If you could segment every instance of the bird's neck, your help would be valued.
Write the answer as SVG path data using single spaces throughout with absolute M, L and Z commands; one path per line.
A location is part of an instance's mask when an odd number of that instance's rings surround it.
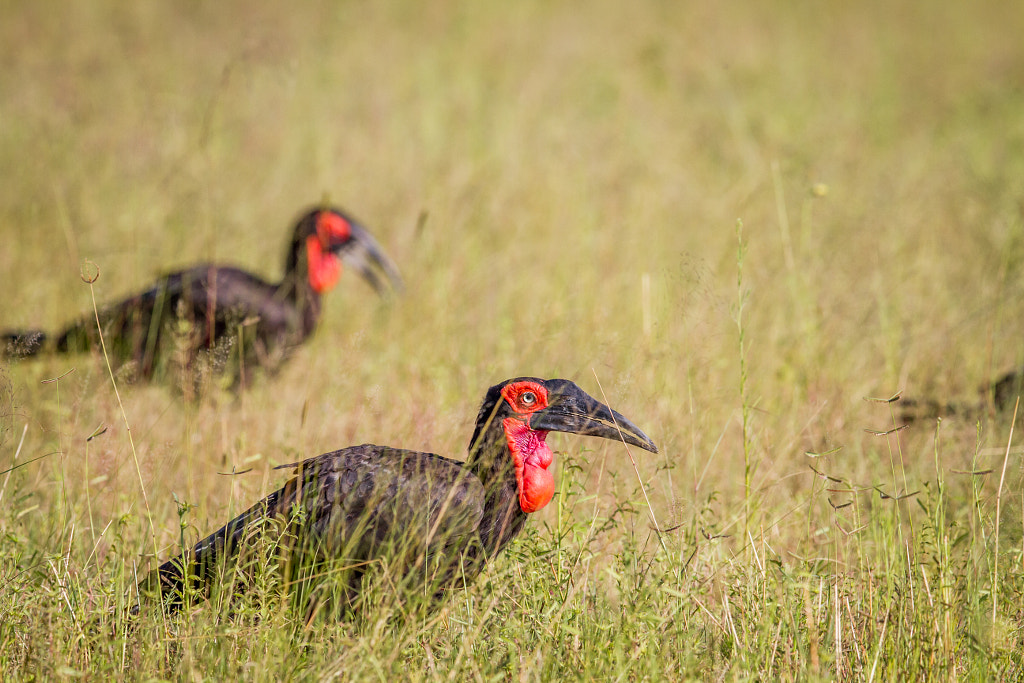
M 324 288 L 313 285 L 315 278 L 310 274 L 319 267 L 323 273 L 323 265 L 317 258 L 333 258 L 329 255 L 316 254 L 311 258 L 310 250 L 304 240 L 296 239 L 290 246 L 286 259 L 284 276 L 277 287 L 277 298 L 292 303 L 302 314 L 305 325 L 312 329 L 319 317 L 321 306 L 320 295 Z
M 520 504 L 520 491 L 517 482 L 515 464 L 502 421 L 494 418 L 485 428 L 478 429 L 476 437 L 470 447 L 467 466 L 483 483 L 485 491 L 484 514 L 479 527 L 480 539 L 488 556 L 494 557 L 523 527 L 527 517 Z

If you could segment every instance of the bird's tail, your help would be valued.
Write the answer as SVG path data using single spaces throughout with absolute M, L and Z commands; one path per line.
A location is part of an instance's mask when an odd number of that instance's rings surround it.
M 37 355 L 43 352 L 72 353 L 84 352 L 92 347 L 97 336 L 95 322 L 89 317 L 68 326 L 52 336 L 45 331 L 36 329 L 22 330 L 0 330 L 0 358 L 18 359 Z
M 41 352 L 48 338 L 47 334 L 41 330 L 7 330 L 0 332 L 0 342 L 2 346 L 0 350 L 0 357 L 15 359 L 33 356 Z
M 181 609 L 185 604 L 188 595 L 200 600 L 209 595 L 215 579 L 239 553 L 240 546 L 247 535 L 257 533 L 272 512 L 276 501 L 276 494 L 261 501 L 188 550 L 166 561 L 141 582 L 139 588 L 140 596 L 158 596 L 169 612 L 174 613 Z

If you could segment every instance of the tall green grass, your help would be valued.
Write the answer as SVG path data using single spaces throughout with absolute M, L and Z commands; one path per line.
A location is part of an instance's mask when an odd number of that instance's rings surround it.
M 209 258 L 277 277 L 291 219 L 326 195 L 361 218 L 400 265 L 410 291 L 385 305 L 350 274 L 328 298 L 322 328 L 281 374 L 236 397 L 215 391 L 197 404 L 162 386 L 128 386 L 95 355 L 6 363 L 0 370 L 0 667 L 7 678 L 467 680 L 1016 680 L 1021 678 L 1024 508 L 1019 440 L 1011 415 L 985 411 L 901 427 L 901 396 L 981 404 L 978 386 L 1021 361 L 1024 166 L 1023 11 L 1009 4 L 828 4 L 406 3 L 148 6 L 10 4 L 0 11 L 0 273 L 0 327 L 53 327 L 92 310 L 91 291 L 79 276 L 84 258 L 99 264 L 98 303 L 131 292 L 163 270 Z M 662 449 L 631 464 L 621 445 L 554 435 L 559 495 L 485 574 L 435 609 L 375 586 L 356 615 L 307 622 L 268 573 L 244 599 L 199 603 L 182 617 L 129 613 L 135 584 L 148 570 L 283 483 L 272 466 L 367 441 L 459 456 L 464 452 L 485 387 L 521 374 L 569 377 L 634 420 Z

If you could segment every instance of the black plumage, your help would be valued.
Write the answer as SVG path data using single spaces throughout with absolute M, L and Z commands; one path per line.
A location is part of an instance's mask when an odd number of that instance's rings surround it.
M 626 418 L 593 399 L 571 381 L 516 378 L 492 387 L 484 399 L 465 463 L 433 454 L 365 444 L 328 453 L 294 464 L 296 477 L 183 554 L 164 563 L 154 574 L 165 602 L 173 608 L 180 607 L 186 584 L 202 595 L 226 568 L 244 566 L 247 553 L 261 542 L 274 546 L 282 566 L 294 568 L 331 560 L 351 569 L 348 580 L 349 601 L 358 593 L 364 568 L 373 563 L 387 561 L 392 579 L 429 596 L 476 576 L 484 562 L 494 558 L 523 527 L 529 512 L 546 505 L 554 489 L 546 469 L 551 461 L 545 439 L 549 430 L 616 438 L 656 453 L 655 444 Z
M 285 270 L 281 281 L 273 283 L 238 268 L 203 263 L 162 277 L 145 291 L 101 308 L 99 318 L 107 348 L 115 365 L 130 364 L 134 378 L 149 379 L 171 367 L 193 371 L 196 359 L 205 358 L 209 368 L 237 379 L 257 367 L 276 369 L 314 330 L 321 315 L 321 295 L 330 289 L 339 275 L 342 261 L 354 268 L 381 294 L 389 284 L 396 288 L 402 285 L 397 269 L 368 232 L 338 208 L 317 208 L 307 212 L 297 221 L 286 253 Z M 94 315 L 88 315 L 51 337 L 42 331 L 10 331 L 0 334 L 7 356 L 29 356 L 45 350 L 68 353 L 85 351 L 98 345 L 98 331 Z

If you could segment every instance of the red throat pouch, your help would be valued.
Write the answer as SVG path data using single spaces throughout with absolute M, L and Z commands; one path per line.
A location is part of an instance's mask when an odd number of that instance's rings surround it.
M 333 288 L 341 276 L 341 264 L 338 258 L 331 251 L 325 251 L 317 236 L 313 235 L 306 239 L 308 274 L 309 282 L 314 291 L 321 294 Z
M 554 493 L 554 477 L 547 469 L 553 461 L 553 454 L 545 442 L 548 432 L 531 430 L 525 422 L 512 418 L 504 418 L 503 425 L 510 451 L 512 455 L 521 509 L 525 513 L 531 513 L 541 509 L 549 503 Z

